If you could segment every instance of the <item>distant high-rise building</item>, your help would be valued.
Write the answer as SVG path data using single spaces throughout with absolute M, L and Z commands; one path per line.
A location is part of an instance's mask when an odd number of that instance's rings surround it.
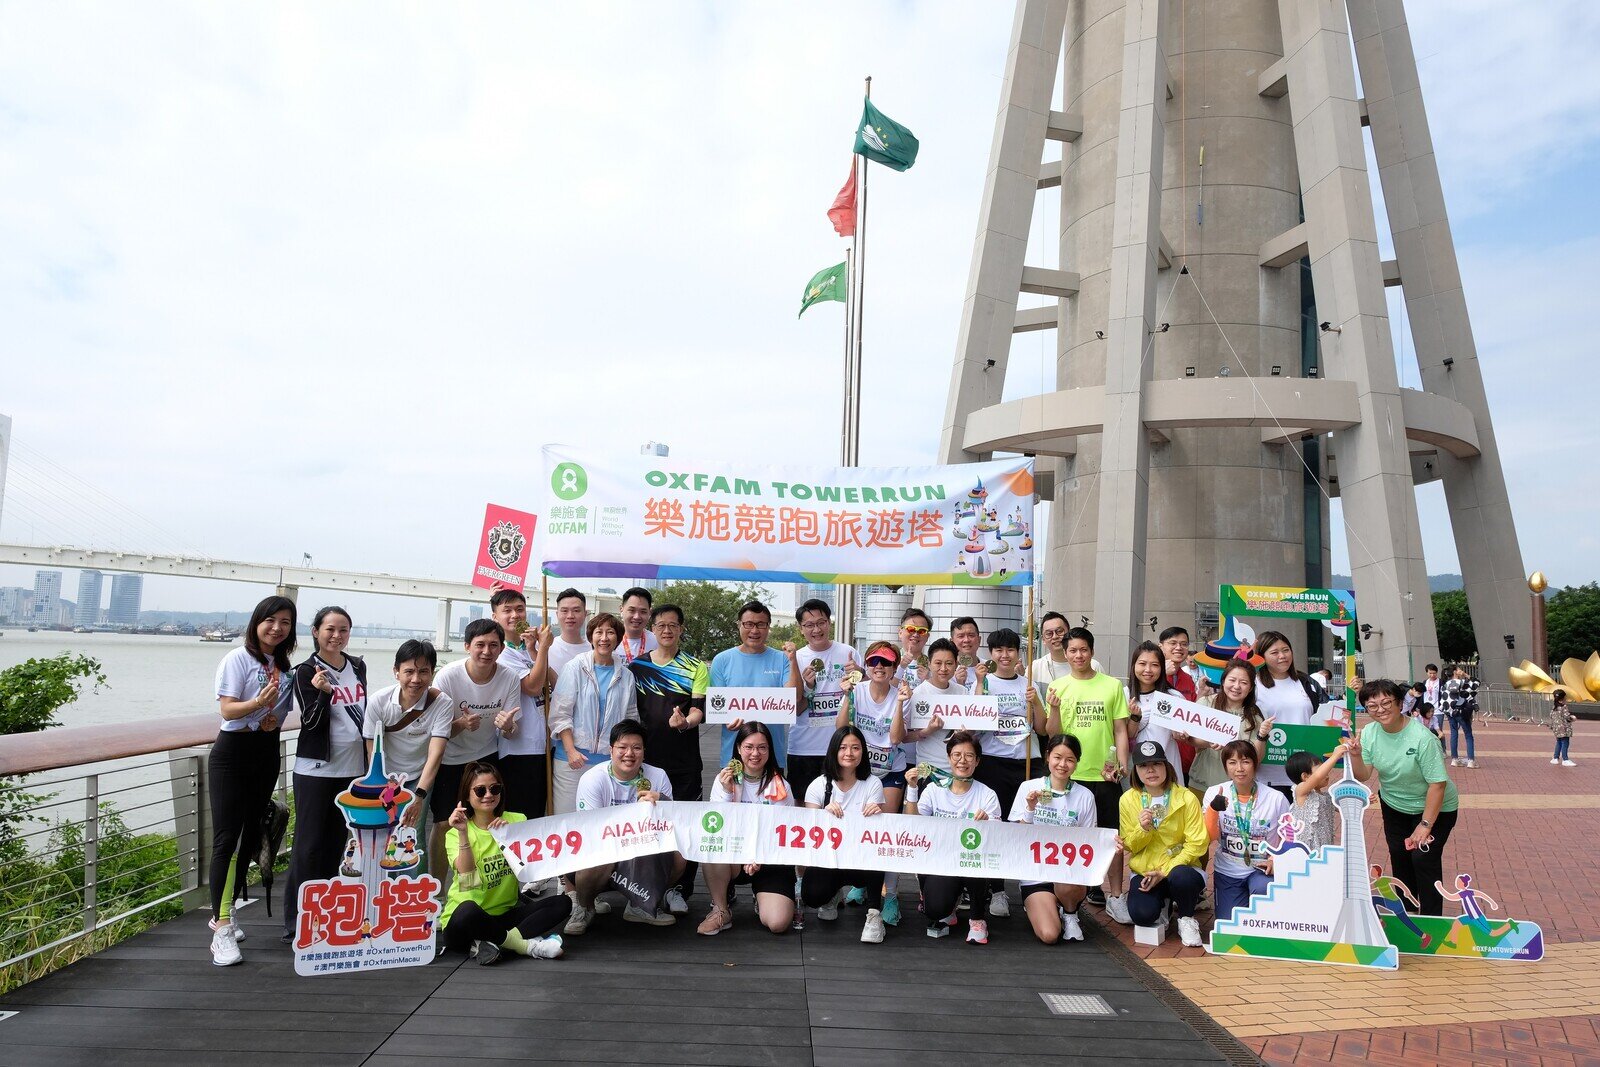
M 828 604 L 830 611 L 836 611 L 838 606 L 837 587 L 831 584 L 803 583 L 797 583 L 795 587 L 796 607 L 810 599 L 819 599 Z
M 663 443 L 650 441 L 641 446 L 640 455 L 648 455 L 660 457 L 665 457 L 669 455 L 669 446 Z
M 32 611 L 32 618 L 35 623 L 47 626 L 55 626 L 58 620 L 60 595 L 62 586 L 62 574 L 58 571 L 36 571 Z
M 101 571 L 92 569 L 79 571 L 76 611 L 73 620 L 76 626 L 91 627 L 97 625 L 99 621 L 104 575 Z
M 484 606 L 475 604 L 468 607 L 468 621 L 476 621 L 484 617 Z
M 138 623 L 142 600 L 142 586 L 143 574 L 119 574 L 113 576 L 108 613 L 108 622 L 114 626 L 134 626 Z

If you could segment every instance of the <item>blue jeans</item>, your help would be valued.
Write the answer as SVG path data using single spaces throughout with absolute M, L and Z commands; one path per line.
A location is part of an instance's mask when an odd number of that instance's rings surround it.
M 1458 732 L 1464 732 L 1466 740 L 1467 759 L 1475 761 L 1475 751 L 1472 727 L 1472 718 L 1470 714 L 1459 715 L 1453 714 L 1449 715 L 1450 730 L 1450 759 L 1458 759 Z
M 1182 918 L 1192 918 L 1204 887 L 1204 875 L 1198 868 L 1187 865 L 1178 865 L 1173 867 L 1155 888 L 1148 892 L 1141 888 L 1143 875 L 1131 871 L 1127 899 L 1129 912 L 1134 925 L 1147 926 L 1157 925 L 1162 905 L 1168 899 L 1172 900 L 1175 914 Z
M 1252 897 L 1265 893 L 1272 880 L 1265 872 L 1253 869 L 1246 877 L 1238 878 L 1221 871 L 1214 871 L 1214 903 L 1216 920 L 1220 922 L 1230 919 L 1236 910 L 1247 905 Z
M 1555 747 L 1554 758 L 1562 760 L 1569 760 L 1569 755 L 1570 737 L 1561 737 L 1555 739 Z

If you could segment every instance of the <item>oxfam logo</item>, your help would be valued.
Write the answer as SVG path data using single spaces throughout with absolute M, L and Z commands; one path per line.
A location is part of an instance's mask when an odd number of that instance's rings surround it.
M 587 489 L 587 474 L 580 465 L 570 462 L 563 462 L 556 467 L 552 473 L 551 483 L 552 489 L 556 496 L 563 500 L 573 500 L 583 496 Z
M 982 837 L 979 831 L 975 828 L 965 828 L 960 835 L 960 843 L 963 849 L 970 851 L 976 850 L 982 844 Z
M 724 825 L 724 820 L 722 815 L 716 811 L 707 811 L 702 818 L 702 827 L 709 834 L 715 834 L 720 832 Z
M 1272 746 L 1279 747 L 1285 746 L 1287 742 L 1287 733 L 1280 727 L 1275 727 L 1270 731 L 1269 742 Z

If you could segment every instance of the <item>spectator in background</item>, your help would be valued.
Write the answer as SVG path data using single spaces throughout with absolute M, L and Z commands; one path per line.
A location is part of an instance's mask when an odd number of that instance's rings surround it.
M 1457 665 L 1450 680 L 1444 686 L 1450 730 L 1450 765 L 1476 769 L 1475 748 L 1472 725 L 1478 706 L 1478 681 L 1470 677 L 1464 666 Z M 1466 758 L 1459 758 L 1458 737 L 1463 732 L 1466 740 Z

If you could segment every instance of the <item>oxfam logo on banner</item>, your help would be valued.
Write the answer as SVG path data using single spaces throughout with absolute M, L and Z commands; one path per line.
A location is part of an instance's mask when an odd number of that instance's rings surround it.
M 709 834 L 718 834 L 724 826 L 723 816 L 718 812 L 713 810 L 705 813 L 702 818 L 702 827 Z
M 1284 747 L 1287 743 L 1287 733 L 1280 727 L 1275 727 L 1270 731 L 1269 738 L 1269 742 L 1272 747 Z
M 563 500 L 573 500 L 583 496 L 587 489 L 587 474 L 580 465 L 570 462 L 562 462 L 552 471 L 551 487 L 556 496 Z
M 982 837 L 979 831 L 975 828 L 968 828 L 963 830 L 960 835 L 960 843 L 963 849 L 970 851 L 978 849 L 982 842 Z

